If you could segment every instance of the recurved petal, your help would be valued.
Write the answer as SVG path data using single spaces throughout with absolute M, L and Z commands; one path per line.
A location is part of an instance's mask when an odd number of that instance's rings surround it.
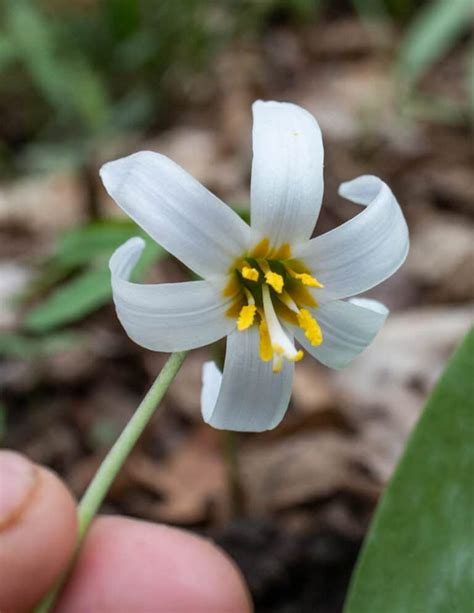
M 243 332 L 236 331 L 228 336 L 226 354 L 223 375 L 212 362 L 205 363 L 203 371 L 203 385 L 201 397 L 202 414 L 205 421 L 216 428 L 239 431 L 257 432 L 272 429 L 278 425 L 286 412 L 290 397 L 293 378 L 294 364 L 285 360 L 281 372 L 272 373 L 272 362 L 263 362 L 259 356 L 259 337 L 257 327 L 253 327 Z
M 225 315 L 230 305 L 229 299 L 223 299 L 222 284 L 204 281 L 164 284 L 136 284 L 128 280 L 133 269 L 144 247 L 144 241 L 137 237 L 129 240 L 116 250 L 110 261 L 112 280 L 113 297 L 118 317 L 129 337 L 138 344 L 153 351 L 171 352 L 196 348 L 213 342 L 225 336 L 235 328 L 235 320 Z
M 389 187 L 377 177 L 366 175 L 340 185 L 339 194 L 356 203 L 367 207 L 355 217 L 331 231 L 294 248 L 294 256 L 303 259 L 313 274 L 325 285 L 324 289 L 314 292 L 320 302 L 351 296 L 364 292 L 385 280 L 395 272 L 405 260 L 409 246 L 408 228 L 400 207 Z
M 253 157 L 251 187 L 251 226 L 270 239 L 272 245 L 279 246 L 287 242 L 292 243 L 305 240 L 310 237 L 318 217 L 321 205 L 323 190 L 323 159 L 324 153 L 320 128 L 313 116 L 296 104 L 258 101 L 253 104 Z
M 162 246 L 200 276 L 207 277 L 226 273 L 233 260 L 244 252 L 252 241 L 250 228 L 238 215 L 179 166 L 163 155 L 147 151 L 143 151 L 103 165 L 100 172 L 103 182 L 109 194 L 125 212 Z
M 343 301 L 337 301 L 326 303 L 311 312 L 319 323 L 323 333 L 323 343 L 316 347 L 311 345 L 300 329 L 294 330 L 296 338 L 306 351 L 322 363 L 331 368 L 340 369 L 346 366 L 371 343 L 385 321 L 389 311 L 383 304 L 374 300 L 355 298 L 347 302 Z

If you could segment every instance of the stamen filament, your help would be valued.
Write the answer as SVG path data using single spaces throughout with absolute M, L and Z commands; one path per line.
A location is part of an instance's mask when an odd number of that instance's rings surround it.
M 262 317 L 259 327 L 259 354 L 262 361 L 267 362 L 273 359 L 273 351 L 270 336 L 268 330 L 267 324 L 264 317 Z
M 255 304 L 255 300 L 251 292 L 246 288 L 244 288 L 245 296 L 246 294 L 247 301 L 249 305 L 253 305 Z
M 283 329 L 275 312 L 268 286 L 264 285 L 262 288 L 262 294 L 265 318 L 268 328 L 269 335 L 271 340 L 271 345 L 274 352 L 281 354 L 290 361 L 299 361 L 303 356 L 303 351 L 297 351 L 293 344 Z
M 279 295 L 277 296 L 280 301 L 290 310 L 294 312 L 294 313 L 298 315 L 300 310 L 293 299 L 291 297 L 286 291 L 284 291 Z

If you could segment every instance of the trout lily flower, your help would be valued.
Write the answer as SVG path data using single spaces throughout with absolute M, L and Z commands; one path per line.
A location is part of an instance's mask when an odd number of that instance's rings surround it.
M 281 420 L 289 404 L 295 363 L 302 358 L 304 350 L 328 367 L 339 369 L 345 366 L 371 342 L 387 318 L 388 308 L 372 299 L 350 298 L 372 288 L 394 273 L 404 261 L 408 250 L 408 229 L 400 207 L 388 186 L 375 176 L 362 176 L 341 185 L 339 195 L 364 207 L 358 215 L 326 234 L 311 238 L 320 210 L 323 193 L 323 147 L 320 129 L 313 116 L 295 104 L 257 101 L 253 106 L 253 156 L 251 186 L 251 226 L 247 225 L 237 214 L 169 158 L 146 150 L 104 165 L 100 175 L 109 194 L 127 214 L 156 241 L 203 279 L 171 284 L 133 284 L 129 279 L 145 245 L 141 238 L 133 238 L 117 249 L 110 261 L 113 295 L 118 316 L 129 337 L 141 346 L 155 351 L 172 352 L 197 348 L 227 337 L 226 356 L 222 375 L 213 363 L 206 363 L 203 371 L 202 410 L 205 421 L 217 428 L 242 431 L 260 431 L 274 428 Z

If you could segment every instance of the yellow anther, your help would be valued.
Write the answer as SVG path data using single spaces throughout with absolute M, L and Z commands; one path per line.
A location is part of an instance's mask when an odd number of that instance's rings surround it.
M 237 327 L 239 331 L 243 331 L 247 329 L 253 325 L 255 317 L 256 312 L 256 308 L 255 304 L 249 304 L 242 307 L 239 314 L 237 323 Z
M 270 361 L 273 357 L 273 351 L 267 325 L 265 319 L 262 318 L 261 322 L 259 326 L 259 354 L 262 361 L 266 362 Z
M 305 331 L 305 335 L 313 346 L 319 346 L 323 341 L 323 337 L 321 329 L 317 321 L 313 317 L 309 311 L 305 309 L 300 309 L 298 316 L 298 320 L 299 326 Z
M 254 281 L 258 281 L 259 277 L 259 271 L 256 269 L 252 267 L 244 266 L 242 269 L 241 273 L 244 278 L 248 280 Z
M 307 273 L 298 273 L 288 268 L 288 272 L 292 278 L 299 280 L 304 285 L 311 287 L 319 288 L 323 288 L 325 286 L 316 279 L 316 278 Z
M 284 285 L 284 281 L 283 276 L 279 274 L 272 271 L 267 261 L 261 259 L 257 262 L 259 266 L 265 275 L 265 280 L 266 284 L 273 288 L 277 293 L 281 293 Z
M 279 274 L 271 271 L 265 273 L 265 280 L 268 285 L 274 289 L 277 293 L 281 293 L 283 289 L 284 283 L 283 277 Z
M 304 356 L 304 352 L 301 350 L 299 350 L 296 354 L 296 355 L 290 358 L 287 358 L 292 362 L 296 362 L 300 361 L 303 357 Z

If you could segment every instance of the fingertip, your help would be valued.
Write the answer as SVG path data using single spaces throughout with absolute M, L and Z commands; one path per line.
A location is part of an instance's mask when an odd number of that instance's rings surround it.
M 124 612 L 145 613 L 151 610 L 188 612 L 205 611 L 209 613 L 246 613 L 252 610 L 250 596 L 238 569 L 225 553 L 208 541 L 179 529 L 121 517 L 103 517 L 96 520 L 89 534 L 70 580 L 63 594 L 58 607 L 58 613 L 76 613 L 87 611 L 110 610 Z
M 21 455 L 10 451 L 0 451 L 0 483 L 1 491 L 0 514 L 0 568 L 2 569 L 0 581 L 0 610 L 19 612 L 29 610 L 51 586 L 73 553 L 77 530 L 75 503 L 70 493 L 56 475 L 47 469 L 37 466 Z

